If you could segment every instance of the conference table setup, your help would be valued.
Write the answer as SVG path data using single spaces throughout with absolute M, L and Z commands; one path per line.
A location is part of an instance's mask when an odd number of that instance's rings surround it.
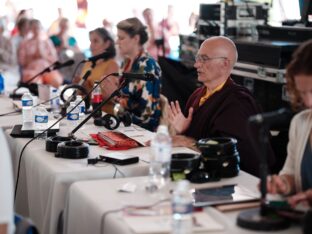
M 152 192 L 146 189 L 149 182 L 148 178 L 151 149 L 144 144 L 153 138 L 155 134 L 136 125 L 132 124 L 126 127 L 122 124 L 115 130 L 140 143 L 141 147 L 119 150 L 114 150 L 96 145 L 90 144 L 88 158 L 78 159 L 72 159 L 56 157 L 54 153 L 46 151 L 46 140 L 33 140 L 25 149 L 21 158 L 21 151 L 31 138 L 12 137 L 11 133 L 14 126 L 22 122 L 21 112 L 14 115 L 0 118 L 0 127 L 4 128 L 12 156 L 13 170 L 17 187 L 15 201 L 15 212 L 31 218 L 40 232 L 53 234 L 61 232 L 70 234 L 89 233 L 170 233 L 171 202 L 172 192 L 175 186 L 175 182 L 171 182 L 165 188 Z M 227 188 L 232 185 L 232 190 L 239 191 L 238 195 L 230 195 L 230 197 L 242 196 L 247 198 L 247 202 L 238 204 L 248 204 L 224 210 L 231 210 L 224 212 L 222 204 L 216 207 L 209 204 L 204 205 L 204 208 L 196 208 L 194 215 L 195 223 L 194 232 L 229 233 L 251 233 L 246 229 L 242 229 L 236 225 L 236 220 L 240 210 L 250 206 L 258 206 L 260 195 L 257 186 L 259 179 L 241 170 L 236 177 L 223 179 L 219 181 L 199 184 L 191 184 L 192 189 Z M 90 140 L 90 134 L 101 132 L 111 132 L 104 127 L 95 126 L 90 120 L 74 134 L 77 139 Z M 128 165 L 116 165 L 104 162 L 94 164 L 101 154 L 113 158 L 130 156 L 139 158 L 138 162 Z M 0 97 L 0 104 L 5 112 L 15 111 L 13 101 L 6 97 Z M 184 153 L 197 154 L 199 153 L 184 147 L 172 147 L 172 154 Z M 300 227 L 293 224 L 288 230 L 273 233 L 301 233 Z M 58 133 L 64 135 L 64 123 L 60 122 Z M 227 203 L 224 207 L 229 207 Z M 256 233 L 265 233 L 260 231 Z
M 56 233 L 59 216 L 64 208 L 68 190 L 73 182 L 85 180 L 93 180 L 126 177 L 143 176 L 148 174 L 150 147 L 141 147 L 125 150 L 110 150 L 94 145 L 89 145 L 89 154 L 88 159 L 72 159 L 60 158 L 55 157 L 54 153 L 47 152 L 45 141 L 41 140 L 33 140 L 26 148 L 22 156 L 19 172 L 18 183 L 15 202 L 15 208 L 17 212 L 25 216 L 29 216 L 36 225 L 41 233 Z M 6 129 L 6 134 L 12 155 L 13 169 L 16 180 L 18 173 L 18 164 L 20 157 L 21 150 L 31 138 L 15 138 L 10 136 L 12 129 Z M 101 163 L 94 165 L 88 165 L 88 160 L 89 159 L 96 158 L 100 155 L 113 156 L 121 156 L 129 155 L 139 157 L 139 162 L 134 164 L 121 166 L 105 163 Z M 121 125 L 117 130 L 143 144 L 152 138 L 155 134 L 133 124 L 131 126 L 125 127 Z M 80 130 L 75 133 L 75 137 L 83 139 L 90 138 L 89 134 L 108 130 L 103 127 L 97 127 L 93 125 L 93 121 L 89 121 Z M 175 147 L 172 152 L 193 152 L 192 150 L 182 147 Z M 12 121 L 8 127 L 17 123 Z M 60 131 L 63 125 L 60 124 Z M 10 101 L 7 98 L 5 102 Z M 19 117 L 21 123 L 21 114 Z
M 67 203 L 64 215 L 65 220 L 64 229 L 66 234 L 81 234 L 85 233 L 102 234 L 106 233 L 113 234 L 124 233 L 170 233 L 170 210 L 168 213 L 168 206 L 170 206 L 171 192 L 174 187 L 175 182 L 172 182 L 166 192 L 154 193 L 147 192 L 145 188 L 148 181 L 148 177 L 140 177 L 136 178 L 124 178 L 90 181 L 75 182 L 70 188 L 67 199 Z M 232 204 L 228 205 L 220 205 L 215 207 L 207 206 L 202 210 L 197 208 L 193 215 L 197 221 L 193 222 L 193 233 L 213 233 L 236 234 L 259 233 L 294 234 L 302 232 L 299 225 L 293 225 L 288 229 L 281 231 L 253 231 L 236 226 L 236 221 L 239 213 L 245 209 L 243 204 L 238 203 L 239 209 Z M 202 184 L 192 184 L 192 188 L 200 189 L 203 188 L 220 188 L 223 186 L 239 184 L 243 190 L 242 194 L 254 197 L 259 197 L 257 186 L 259 179 L 247 173 L 241 171 L 237 177 L 224 179 L 218 182 L 213 182 Z M 257 202 L 247 203 L 248 205 L 255 206 Z M 125 188 L 132 188 L 126 191 Z

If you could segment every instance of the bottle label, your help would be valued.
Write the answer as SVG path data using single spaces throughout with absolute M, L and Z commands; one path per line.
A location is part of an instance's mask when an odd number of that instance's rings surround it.
M 179 203 L 173 203 L 172 206 L 172 210 L 174 215 L 175 213 L 182 214 L 191 214 L 193 210 L 193 206 L 192 203 L 185 203 L 187 204 Z
M 161 162 L 167 162 L 171 160 L 171 147 L 167 145 L 155 144 L 152 147 L 153 152 L 155 160 Z
M 100 94 L 93 94 L 92 97 L 92 103 L 100 103 L 102 100 L 102 95 Z
M 81 106 L 80 109 L 80 113 L 85 113 L 85 106 Z
M 35 122 L 38 123 L 48 123 L 48 116 L 45 116 L 35 115 Z
M 22 106 L 25 106 L 23 107 L 28 106 L 33 106 L 33 100 L 22 100 Z
M 74 120 L 79 120 L 79 113 L 70 113 L 68 114 L 67 115 L 67 120 L 76 121 Z

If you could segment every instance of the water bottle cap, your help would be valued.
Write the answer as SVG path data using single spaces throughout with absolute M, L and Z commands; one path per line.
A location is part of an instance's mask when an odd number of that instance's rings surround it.
M 159 125 L 157 131 L 157 133 L 162 133 L 168 135 L 169 135 L 168 128 L 166 125 Z
M 178 181 L 176 188 L 176 191 L 182 191 L 189 190 L 190 184 L 191 183 L 187 180 L 180 180 L 182 181 Z

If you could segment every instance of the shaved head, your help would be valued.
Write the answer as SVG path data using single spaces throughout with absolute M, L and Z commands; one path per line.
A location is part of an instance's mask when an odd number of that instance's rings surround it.
M 196 61 L 194 67 L 197 69 L 198 79 L 201 82 L 209 89 L 213 89 L 227 80 L 230 76 L 234 66 L 237 60 L 237 52 L 236 47 L 232 40 L 228 38 L 221 36 L 214 36 L 216 37 L 211 37 L 205 40 L 201 45 L 198 52 Z
M 213 56 L 225 57 L 229 59 L 231 62 L 231 67 L 232 69 L 237 61 L 238 56 L 236 47 L 233 41 L 226 37 L 220 36 L 216 36 L 206 39 L 200 46 L 208 50 L 209 50 L 209 54 Z

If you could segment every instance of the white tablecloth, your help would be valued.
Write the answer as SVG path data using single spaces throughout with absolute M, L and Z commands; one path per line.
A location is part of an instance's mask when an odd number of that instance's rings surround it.
M 0 127 L 5 128 L 9 128 L 17 124 L 21 124 L 22 122 L 22 118 L 21 113 L 16 113 L 12 114 L 4 116 L 0 116 Z M 13 101 L 7 97 L 2 95 L 0 95 L 0 115 L 10 112 L 15 110 L 13 106 Z
M 41 233 L 55 233 L 57 222 L 60 212 L 64 209 L 67 192 L 71 184 L 76 181 L 101 179 L 106 178 L 113 178 L 115 171 L 115 167 L 109 164 L 87 165 L 87 159 L 75 160 L 55 158 L 53 154 L 45 151 L 45 142 L 38 140 L 34 140 L 26 149 L 23 155 L 20 174 L 16 204 L 16 210 L 25 215 L 29 214 L 31 218 L 38 227 Z M 119 170 L 127 177 L 147 175 L 148 171 L 149 147 L 142 147 L 125 151 L 116 151 L 118 152 L 141 157 L 139 163 L 126 166 L 118 166 Z M 9 136 L 10 130 L 6 132 L 13 154 L 14 169 L 16 174 L 18 159 L 22 148 L 29 139 L 13 138 Z M 122 126 L 119 130 L 138 140 L 144 141 L 146 139 L 150 139 L 153 133 L 147 131 L 133 125 L 126 128 Z M 95 128 L 93 124 L 89 124 L 75 134 L 78 137 L 85 137 L 91 132 L 105 131 L 104 127 L 100 128 Z M 96 146 L 90 146 L 90 151 L 89 158 L 94 158 L 101 154 L 105 154 L 113 152 Z M 173 152 L 180 152 L 191 151 L 184 148 L 176 148 Z M 122 177 L 121 173 L 117 172 L 116 177 Z
M 77 182 L 72 185 L 69 191 L 65 213 L 65 234 L 83 234 L 87 233 L 98 234 L 102 234 L 106 233 L 111 234 L 121 234 L 134 233 L 123 221 L 121 212 L 114 212 L 107 215 L 103 218 L 105 213 L 110 211 L 117 210 L 125 206 L 130 205 L 139 206 L 152 204 L 159 200 L 159 196 L 146 193 L 144 189 L 144 185 L 147 181 L 147 177 L 140 177 L 136 178 L 130 178 L 111 180 L 104 180 Z M 241 228 L 236 225 L 236 218 L 239 212 L 234 212 L 222 213 L 212 208 L 206 208 L 206 211 L 214 218 L 225 227 L 225 231 L 217 233 L 236 234 L 245 234 L 253 232 Z M 224 184 L 232 184 L 238 183 L 242 185 L 257 194 L 257 189 L 258 179 L 241 171 L 239 176 L 231 179 L 224 179 L 216 183 L 209 183 L 198 185 L 191 185 L 197 187 L 203 187 L 214 186 Z M 118 192 L 117 190 L 128 182 L 134 183 L 138 189 L 133 193 Z M 285 231 L 274 232 L 275 234 L 290 233 L 301 233 L 300 227 L 293 226 Z M 269 233 L 267 232 L 254 232 L 257 233 Z

